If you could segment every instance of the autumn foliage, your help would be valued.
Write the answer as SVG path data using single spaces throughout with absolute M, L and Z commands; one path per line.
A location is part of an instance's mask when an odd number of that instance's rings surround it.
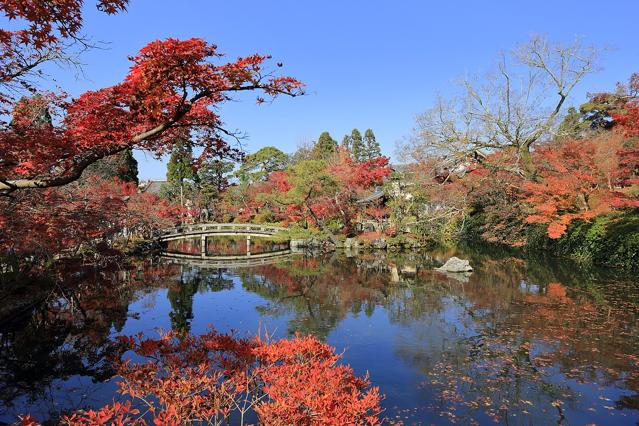
M 528 181 L 523 183 L 524 201 L 532 206 L 533 213 L 527 216 L 526 222 L 547 224 L 549 237 L 558 238 L 565 233 L 568 225 L 575 220 L 589 220 L 601 214 L 608 213 L 614 203 L 613 190 L 618 184 L 615 174 L 619 167 L 617 152 L 621 147 L 622 139 L 608 136 L 593 140 L 569 140 L 537 149 L 534 157 L 540 181 Z
M 259 209 L 268 208 L 273 214 L 273 219 L 287 224 L 308 222 L 322 229 L 331 220 L 339 223 L 343 232 L 348 233 L 352 231 L 353 222 L 362 209 L 357 204 L 357 200 L 372 189 L 382 184 L 391 173 L 388 157 L 379 157 L 371 160 L 360 162 L 355 161 L 348 149 L 340 148 L 334 156 L 328 160 L 311 160 L 298 163 L 285 170 L 271 173 L 265 181 L 249 188 L 248 192 L 249 200 L 247 206 L 241 213 L 244 220 L 251 220 Z
M 296 337 L 290 340 L 266 341 L 258 339 L 242 339 L 212 331 L 200 336 L 184 335 L 174 332 L 163 334 L 157 339 L 122 337 L 123 348 L 131 350 L 145 361 L 133 362 L 130 357 L 117 362 L 120 392 L 131 399 L 95 410 L 81 411 L 64 418 L 62 423 L 72 425 L 117 424 L 155 424 L 170 425 L 200 423 L 217 425 L 224 424 L 231 419 L 237 424 L 245 424 L 249 413 L 256 413 L 260 423 L 274 425 L 306 424 L 315 425 L 377 424 L 380 411 L 380 396 L 376 387 L 370 387 L 368 380 L 356 377 L 350 367 L 338 363 L 339 357 L 331 347 L 313 337 Z
M 451 209 L 464 212 L 470 206 L 480 211 L 487 223 L 481 234 L 487 240 L 505 242 L 514 245 L 525 244 L 525 225 L 540 224 L 545 226 L 549 238 L 558 239 L 565 235 L 570 225 L 578 221 L 590 221 L 599 216 L 639 207 L 639 105 L 633 96 L 629 96 L 626 102 L 617 102 L 610 130 L 602 130 L 586 133 L 581 137 L 559 138 L 539 144 L 531 154 L 531 160 L 535 172 L 530 178 L 512 172 L 512 158 L 506 150 L 489 153 L 482 161 L 469 163 L 463 177 L 449 177 L 445 182 L 430 183 L 430 197 Z
M 134 63 L 123 82 L 111 87 L 85 93 L 76 99 L 67 100 L 49 93 L 38 98 L 57 120 L 47 125 L 35 125 L 31 114 L 23 112 L 33 109 L 33 101 L 19 101 L 14 110 L 14 124 L 0 132 L 0 147 L 3 152 L 3 161 L 0 165 L 0 173 L 5 193 L 21 189 L 64 185 L 76 179 L 87 166 L 102 158 L 130 148 L 146 149 L 159 155 L 168 152 L 176 139 L 185 128 L 191 130 L 193 143 L 203 148 L 201 158 L 230 156 L 235 150 L 225 142 L 226 133 L 215 106 L 230 100 L 232 92 L 259 90 L 272 97 L 281 93 L 294 94 L 302 86 L 297 80 L 287 77 L 262 76 L 266 56 L 254 55 L 226 64 L 216 65 L 212 61 L 222 56 L 215 46 L 200 39 L 180 40 L 169 39 L 151 42 L 130 60 Z
M 295 96 L 302 93 L 302 83 L 292 77 L 277 75 L 268 68 L 269 56 L 254 54 L 226 63 L 215 45 L 198 38 L 184 40 L 170 39 L 152 41 L 131 58 L 130 72 L 116 85 L 86 92 L 75 98 L 41 89 L 47 77 L 40 69 L 47 61 L 77 65 L 72 46 L 91 47 L 90 41 L 81 36 L 83 0 L 50 1 L 0 1 L 0 11 L 13 23 L 14 31 L 0 30 L 0 116 L 10 119 L 0 123 L 0 255 L 22 257 L 43 255 L 49 259 L 61 254 L 72 254 L 88 246 L 111 245 L 116 238 L 134 234 L 149 236 L 156 230 L 180 220 L 183 212 L 150 194 L 139 194 L 135 185 L 90 176 L 89 166 L 123 152 L 138 148 L 160 156 L 170 151 L 180 136 L 189 135 L 188 143 L 201 149 L 198 162 L 211 158 L 241 158 L 241 151 L 226 140 L 235 134 L 225 129 L 219 113 L 220 106 L 241 92 L 259 92 L 257 103 L 283 95 Z M 128 0 L 98 0 L 97 8 L 109 15 L 126 10 Z

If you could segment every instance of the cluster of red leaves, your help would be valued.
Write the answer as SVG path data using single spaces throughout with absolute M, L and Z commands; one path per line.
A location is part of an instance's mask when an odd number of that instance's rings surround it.
M 535 211 L 526 218 L 526 223 L 540 223 L 548 225 L 548 237 L 553 238 L 560 238 L 566 231 L 569 224 L 576 220 L 588 220 L 617 208 L 639 208 L 639 200 L 631 193 L 632 185 L 637 185 L 639 172 L 639 148 L 636 141 L 618 133 L 613 133 L 591 139 L 562 141 L 538 148 L 533 156 L 538 172 L 539 181 L 528 181 L 523 184 L 525 202 Z
M 0 235 L 0 249 L 4 252 L 11 252 L 23 255 L 38 255 L 48 258 L 63 252 L 75 253 L 82 246 L 93 246 L 110 243 L 113 238 L 121 235 L 125 228 L 129 234 L 137 234 L 148 237 L 156 230 L 172 226 L 181 214 L 180 209 L 158 198 L 155 194 L 139 193 L 136 185 L 132 183 L 125 183 L 116 179 L 108 180 L 101 180 L 95 177 L 88 177 L 79 183 L 61 188 L 51 188 L 37 192 L 21 193 L 14 197 L 0 199 L 0 221 L 3 231 Z
M 121 393 L 144 406 L 145 412 L 133 408 L 130 401 L 110 405 L 98 410 L 81 411 L 64 418 L 64 423 L 71 425 L 110 424 L 146 424 L 151 418 L 154 424 L 169 425 L 200 423 L 209 424 L 224 424 L 234 412 L 243 417 L 248 411 L 255 411 L 261 423 L 276 425 L 304 424 L 317 425 L 378 424 L 380 396 L 377 388 L 371 388 L 367 379 L 357 378 L 349 367 L 337 363 L 339 359 L 333 348 L 313 337 L 296 337 L 290 340 L 267 342 L 256 339 L 241 339 L 211 331 L 201 336 L 184 335 L 174 332 L 165 333 L 158 339 L 122 337 L 124 348 L 130 349 L 147 361 L 135 364 L 129 360 L 118 361 L 118 374 L 123 378 L 119 383 Z
M 81 13 L 84 2 L 80 0 L 1 0 L 0 5 L 0 12 L 10 22 L 14 30 L 0 29 L 0 114 L 10 114 L 12 104 L 19 93 L 27 91 L 35 91 L 35 81 L 42 76 L 37 69 L 42 63 L 49 61 L 74 61 L 65 54 L 65 48 L 82 38 L 80 32 L 83 22 Z M 96 2 L 97 8 L 107 14 L 114 14 L 124 10 L 129 0 L 100 0 Z
M 380 206 L 374 206 L 366 208 L 365 212 L 366 214 L 374 219 L 379 220 L 385 217 L 388 217 L 390 213 L 390 209 L 388 207 Z
M 61 0 L 53 1 L 31 0 L 2 0 L 0 4 L 0 9 L 8 19 L 13 20 L 20 18 L 28 22 L 28 27 L 12 34 L 19 35 L 19 39 L 22 44 L 33 44 L 36 49 L 41 49 L 57 42 L 62 38 L 75 37 L 82 26 L 82 19 L 81 10 L 84 2 L 80 0 Z M 98 9 L 108 14 L 114 14 L 125 9 L 129 0 L 100 0 L 96 2 Z M 3 30 L 0 33 L 0 40 L 10 36 L 11 32 Z
M 331 178 L 331 182 L 335 185 L 323 185 L 322 181 L 317 181 L 314 187 L 303 191 L 295 187 L 295 182 L 288 171 L 273 172 L 266 181 L 249 189 L 249 208 L 244 210 L 246 221 L 256 211 L 267 204 L 265 200 L 274 198 L 268 196 L 280 194 L 278 202 L 269 204 L 278 219 L 287 224 L 301 221 L 322 222 L 331 218 L 338 218 L 345 226 L 345 230 L 349 228 L 351 221 L 361 209 L 356 204 L 357 199 L 366 191 L 382 184 L 385 178 L 389 176 L 391 172 L 388 158 L 382 157 L 359 163 L 354 161 L 349 151 L 341 147 L 334 159 L 327 163 L 324 173 Z M 306 197 L 302 200 L 297 197 L 286 197 L 289 192 L 303 192 Z M 371 214 L 385 214 L 387 211 L 371 211 Z
M 631 139 L 624 148 L 619 151 L 620 160 L 619 177 L 627 185 L 639 185 L 639 140 L 636 139 L 639 137 L 639 102 L 633 102 L 626 105 L 624 114 L 615 115 L 614 118 L 618 123 L 625 135 L 629 136 Z M 629 207 L 639 207 L 639 200 L 636 200 L 634 204 L 626 205 Z
M 203 148 L 200 160 L 213 156 L 217 158 L 239 156 L 240 152 L 225 141 L 226 131 L 218 114 L 220 103 L 231 100 L 234 92 L 259 91 L 273 98 L 281 94 L 295 95 L 301 92 L 302 84 L 294 78 L 274 75 L 263 68 L 269 56 L 253 55 L 225 64 L 214 63 L 222 56 L 215 46 L 201 39 L 152 41 L 133 57 L 130 72 L 121 83 L 69 99 L 66 95 L 39 93 L 33 80 L 43 79 L 38 69 L 45 61 L 68 60 L 65 48 L 81 36 L 83 0 L 1 0 L 0 11 L 20 29 L 13 32 L 0 29 L 0 116 L 11 116 L 11 123 L 0 122 L 0 195 L 19 194 L 0 203 L 0 225 L 4 231 L 0 237 L 0 249 L 9 251 L 55 253 L 65 250 L 74 250 L 88 242 L 108 239 L 121 232 L 123 228 L 148 233 L 175 213 L 171 207 L 146 194 L 138 194 L 134 187 L 119 187 L 117 183 L 103 182 L 66 186 L 80 178 L 85 168 L 103 158 L 130 148 L 144 149 L 160 155 L 170 151 L 177 136 L 189 135 L 193 144 Z M 97 7 L 109 15 L 125 10 L 129 0 L 97 0 Z M 26 194 L 24 189 L 50 188 Z
M 370 386 L 367 378 L 357 378 L 350 367 L 337 364 L 339 357 L 335 353 L 333 348 L 311 337 L 297 338 L 291 340 L 282 340 L 269 345 L 262 345 L 256 349 L 257 357 L 265 366 L 260 374 L 265 383 L 264 391 L 270 401 L 257 406 L 256 410 L 262 422 L 266 424 L 315 424 L 319 425 L 378 424 L 380 395 L 377 388 L 372 388 L 365 392 L 362 391 Z
M 338 179 L 344 187 L 356 191 L 370 188 L 377 185 L 381 185 L 386 177 L 390 176 L 391 171 L 389 165 L 389 161 L 387 157 L 380 157 L 360 163 L 353 160 L 349 152 L 341 148 L 338 153 L 336 164 L 332 165 L 329 169 Z
M 301 87 L 301 83 L 291 78 L 262 77 L 264 63 L 269 57 L 255 55 L 222 65 L 216 65 L 210 61 L 220 56 L 216 47 L 200 39 L 180 40 L 168 39 L 150 43 L 132 58 L 133 65 L 124 82 L 101 90 L 87 92 L 71 102 L 46 105 L 62 117 L 62 126 L 12 126 L 0 132 L 0 146 L 4 154 L 0 170 L 3 178 L 42 178 L 51 180 L 72 175 L 97 159 L 130 147 L 142 148 L 160 155 L 170 150 L 178 132 L 188 129 L 195 137 L 194 142 L 203 148 L 203 156 L 213 155 L 217 157 L 232 155 L 234 151 L 223 139 L 222 123 L 214 107 L 220 103 L 231 99 L 230 93 L 237 91 L 261 90 L 273 96 L 283 93 L 292 94 Z M 24 115 L 19 104 L 13 111 L 14 121 L 22 123 Z
M 486 240 L 522 246 L 526 240 L 526 224 L 545 224 L 549 238 L 557 239 L 563 236 L 572 222 L 582 220 L 588 221 L 599 215 L 608 213 L 615 209 L 639 208 L 639 103 L 636 99 L 639 92 L 639 74 L 633 74 L 627 86 L 621 85 L 617 94 L 604 93 L 591 96 L 591 101 L 604 103 L 613 98 L 614 106 L 610 111 L 614 126 L 611 131 L 588 135 L 587 139 L 550 141 L 530 152 L 535 171 L 532 177 L 515 173 L 518 156 L 507 150 L 492 152 L 480 162 L 466 166 L 464 175 L 432 176 L 436 166 L 435 160 L 413 166 L 414 179 L 425 191 L 428 199 L 459 215 L 480 211 L 482 216 L 481 234 Z
M 535 212 L 526 218 L 527 223 L 541 223 L 548 224 L 548 235 L 552 238 L 560 238 L 566 231 L 569 224 L 575 220 L 589 220 L 614 208 L 639 208 L 636 188 L 639 182 L 639 103 L 630 95 L 631 100 L 620 106 L 618 111 L 612 115 L 615 123 L 615 130 L 610 134 L 584 140 L 558 142 L 538 149 L 533 153 L 539 175 L 539 181 L 524 183 L 525 201 L 531 205 Z M 635 74 L 630 78 L 629 88 L 632 93 L 636 93 L 639 88 L 639 76 Z
M 571 222 L 579 219 L 589 220 L 610 210 L 610 193 L 613 183 L 613 174 L 617 164 L 614 160 L 615 148 L 610 153 L 605 143 L 619 140 L 610 138 L 599 140 L 582 140 L 561 142 L 556 146 L 541 147 L 536 150 L 534 158 L 540 179 L 539 181 L 528 181 L 524 183 L 524 201 L 533 207 L 534 212 L 526 218 L 526 223 L 540 223 L 548 225 L 548 237 L 557 238 L 562 236 Z M 612 163 L 605 163 L 605 154 L 612 154 Z

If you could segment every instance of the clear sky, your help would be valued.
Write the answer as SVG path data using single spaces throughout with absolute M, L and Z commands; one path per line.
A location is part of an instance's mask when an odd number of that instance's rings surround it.
M 128 13 L 110 17 L 96 12 L 93 1 L 87 1 L 85 33 L 94 39 L 110 43 L 105 50 L 95 50 L 82 55 L 86 77 L 77 80 L 68 72 L 56 72 L 57 81 L 73 95 L 116 83 L 124 77 L 129 65 L 127 58 L 153 39 L 201 37 L 216 44 L 230 58 L 253 53 L 267 53 L 285 64 L 282 71 L 307 83 L 308 96 L 293 99 L 282 98 L 271 104 L 256 106 L 253 96 L 241 102 L 224 105 L 221 112 L 228 128 L 244 130 L 248 136 L 245 146 L 249 153 L 269 144 L 291 153 L 301 140 L 315 140 L 325 129 L 338 141 L 353 128 L 373 129 L 386 155 L 393 155 L 395 142 L 410 134 L 415 115 L 427 109 L 438 94 L 446 95 L 454 86 L 454 79 L 467 73 L 480 73 L 490 68 L 500 50 L 508 50 L 536 33 L 561 41 L 570 41 L 579 35 L 586 42 L 612 48 L 601 60 L 602 71 L 587 78 L 576 90 L 571 105 L 584 101 L 586 92 L 613 89 L 616 82 L 639 70 L 639 39 L 637 35 L 638 0 L 621 0 L 605 3 L 587 0 L 417 1 L 339 0 L 312 1 L 131 0 Z M 140 163 L 140 179 L 165 177 L 165 165 L 142 153 L 135 153 Z

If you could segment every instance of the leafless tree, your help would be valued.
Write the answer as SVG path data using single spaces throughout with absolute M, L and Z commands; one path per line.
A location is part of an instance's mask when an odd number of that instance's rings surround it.
M 400 154 L 419 160 L 429 156 L 466 157 L 475 151 L 486 153 L 501 151 L 508 153 L 510 170 L 526 177 L 534 172 L 530 157 L 531 148 L 537 143 L 552 136 L 557 129 L 566 100 L 578 83 L 587 75 L 595 71 L 600 49 L 584 45 L 578 40 L 568 45 L 553 43 L 541 36 L 536 36 L 507 54 L 501 54 L 495 71 L 480 79 L 465 78 L 461 82 L 461 95 L 447 100 L 440 98 L 431 109 L 418 116 L 415 134 L 412 138 L 400 145 Z

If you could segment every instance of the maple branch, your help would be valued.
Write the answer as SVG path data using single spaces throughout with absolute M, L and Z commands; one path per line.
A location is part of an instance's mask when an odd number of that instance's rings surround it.
M 0 178 L 0 194 L 5 195 L 20 189 L 31 189 L 63 186 L 79 179 L 86 168 L 100 159 L 116 154 L 130 148 L 146 140 L 160 135 L 169 129 L 186 115 L 198 101 L 220 91 L 206 90 L 195 95 L 187 102 L 181 105 L 171 119 L 153 128 L 132 137 L 128 144 L 116 145 L 109 149 L 97 152 L 93 152 L 74 164 L 70 173 L 55 177 L 49 177 L 34 179 L 12 179 Z M 271 90 L 269 86 L 260 84 L 247 85 L 228 89 L 228 91 Z M 214 129 L 236 139 L 239 143 L 237 135 L 215 124 Z M 294 97 L 300 94 L 277 89 L 276 92 Z

